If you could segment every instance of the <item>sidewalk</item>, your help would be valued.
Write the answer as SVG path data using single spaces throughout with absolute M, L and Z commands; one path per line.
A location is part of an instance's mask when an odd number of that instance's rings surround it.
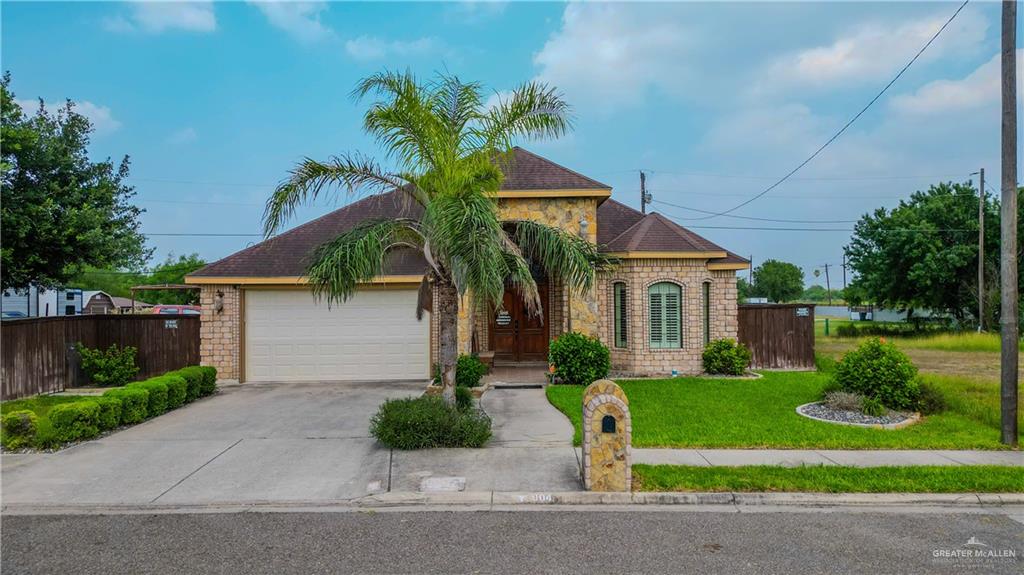
M 944 450 L 806 450 L 750 449 L 703 449 L 633 448 L 632 453 L 634 464 L 679 465 L 708 467 L 717 466 L 778 465 L 784 466 L 817 465 L 867 467 L 894 466 L 947 466 L 980 465 L 1024 466 L 1024 451 Z

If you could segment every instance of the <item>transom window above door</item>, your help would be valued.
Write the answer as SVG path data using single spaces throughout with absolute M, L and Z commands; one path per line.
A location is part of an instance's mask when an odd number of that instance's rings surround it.
M 661 349 L 678 348 L 682 347 L 681 334 L 681 289 L 679 285 L 669 282 L 662 282 L 652 285 L 648 288 L 649 340 L 651 349 Z

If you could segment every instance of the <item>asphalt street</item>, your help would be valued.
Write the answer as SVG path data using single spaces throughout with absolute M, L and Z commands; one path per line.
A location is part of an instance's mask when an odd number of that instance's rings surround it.
M 370 511 L 326 512 L 3 516 L 1 569 L 5 575 L 17 573 L 245 573 L 657 573 L 1021 573 L 1024 569 L 1024 525 L 1005 515 L 968 513 L 770 512 L 626 511 L 540 510 L 511 512 L 489 511 Z M 968 559 L 947 558 L 970 548 L 988 557 Z

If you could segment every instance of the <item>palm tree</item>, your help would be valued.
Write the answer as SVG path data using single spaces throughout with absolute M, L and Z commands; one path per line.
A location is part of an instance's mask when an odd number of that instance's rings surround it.
M 529 264 L 540 266 L 552 279 L 560 280 L 569 290 L 580 293 L 592 288 L 596 271 L 612 264 L 590 241 L 533 221 L 500 221 L 495 194 L 503 181 L 502 166 L 509 162 L 514 139 L 557 138 L 571 129 L 567 105 L 554 89 L 536 82 L 526 83 L 488 107 L 480 84 L 462 82 L 455 76 L 442 75 L 422 84 L 410 73 L 385 72 L 363 79 L 353 92 L 354 99 L 376 97 L 364 117 L 364 129 L 382 146 L 395 169 L 386 171 L 378 162 L 360 154 L 343 154 L 322 162 L 306 158 L 295 167 L 268 200 L 263 219 L 266 237 L 274 235 L 300 204 L 314 201 L 320 194 L 339 187 L 351 194 L 399 191 L 419 208 L 420 216 L 367 220 L 318 247 L 311 256 L 306 275 L 315 295 L 331 303 L 344 301 L 355 293 L 358 285 L 381 275 L 387 254 L 394 249 L 418 249 L 427 263 L 420 289 L 417 318 L 436 294 L 439 329 L 439 356 L 445 400 L 453 404 L 457 348 L 457 327 L 460 296 L 469 294 L 471 310 L 488 306 L 500 307 L 507 284 L 522 296 L 529 312 L 540 314 L 541 301 Z

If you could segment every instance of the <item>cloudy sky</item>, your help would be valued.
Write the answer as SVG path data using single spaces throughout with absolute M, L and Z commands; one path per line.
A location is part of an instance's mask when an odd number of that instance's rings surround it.
M 729 249 L 759 260 L 777 257 L 803 266 L 810 284 L 815 266 L 840 263 L 852 220 L 877 206 L 888 206 L 933 182 L 966 180 L 985 166 L 991 187 L 999 189 L 999 4 L 971 3 L 911 69 L 854 126 L 794 178 L 729 216 L 707 217 L 699 211 L 724 211 L 754 196 L 817 149 L 895 75 L 960 4 L 943 3 L 569 3 L 140 3 L 4 3 L 2 26 L 3 68 L 13 74 L 13 89 L 21 101 L 73 99 L 97 127 L 91 150 L 95 157 L 131 155 L 138 201 L 146 210 L 144 228 L 158 256 L 194 252 L 212 261 L 256 241 L 257 237 L 166 236 L 161 234 L 258 233 L 262 205 L 272 188 L 301 156 L 320 158 L 343 151 L 379 152 L 360 130 L 361 107 L 347 96 L 358 79 L 385 68 L 410 69 L 424 76 L 443 69 L 501 92 L 532 78 L 557 86 L 574 107 L 575 132 L 560 141 L 523 144 L 528 148 L 613 186 L 617 200 L 638 206 L 638 170 L 646 170 L 655 209 Z M 294 224 L 350 201 L 344 198 L 306 209 Z

